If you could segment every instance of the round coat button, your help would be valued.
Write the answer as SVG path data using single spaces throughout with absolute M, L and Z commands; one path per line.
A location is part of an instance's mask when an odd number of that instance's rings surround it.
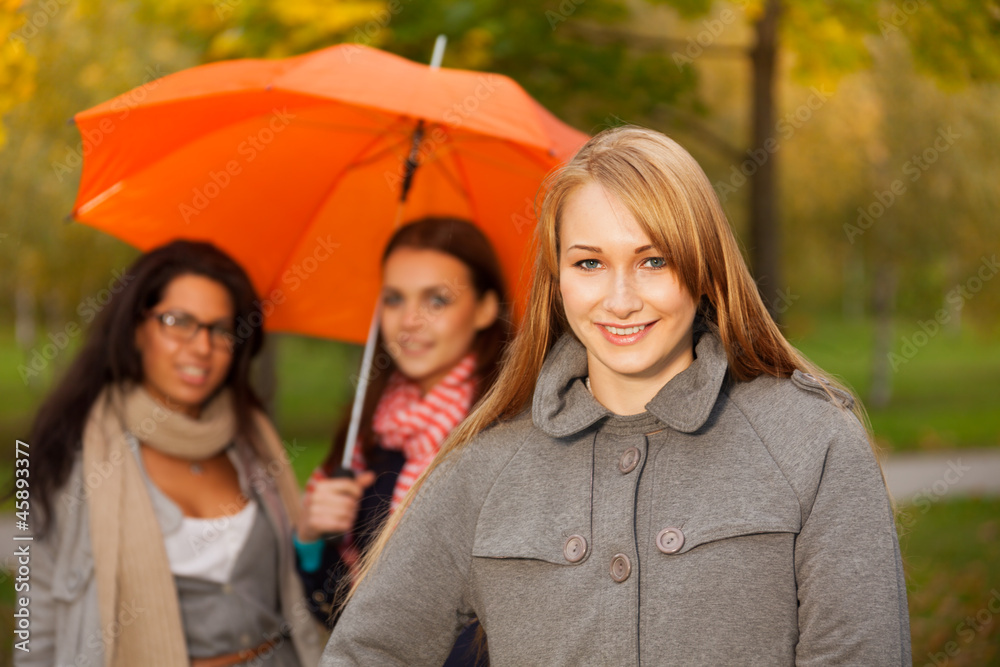
M 630 561 L 626 555 L 619 553 L 612 558 L 610 569 L 611 578 L 620 584 L 629 578 L 631 571 L 631 566 Z
M 681 530 L 677 528 L 669 527 L 664 529 L 657 535 L 656 544 L 659 550 L 665 554 L 672 554 L 676 553 L 683 547 L 684 541 L 684 536 Z
M 639 449 L 635 447 L 631 447 L 622 454 L 619 463 L 620 471 L 626 475 L 635 469 L 641 457 L 641 453 Z
M 567 540 L 564 546 L 564 556 L 568 562 L 573 563 L 581 561 L 587 553 L 587 543 L 585 538 L 579 535 L 572 535 Z

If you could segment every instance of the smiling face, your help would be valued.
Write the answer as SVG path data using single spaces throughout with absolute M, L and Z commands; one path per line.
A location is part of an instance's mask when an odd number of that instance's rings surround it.
M 560 220 L 559 285 L 566 316 L 570 326 L 587 351 L 590 380 L 595 397 L 608 408 L 619 414 L 636 414 L 672 378 L 693 362 L 693 325 L 698 303 L 682 284 L 628 209 L 596 182 L 589 181 L 567 197 Z
M 213 334 L 207 329 L 201 327 L 191 340 L 182 340 L 156 317 L 162 314 L 189 315 L 200 323 L 217 325 L 231 331 L 233 326 L 234 308 L 230 295 L 223 285 L 203 276 L 188 274 L 175 277 L 165 288 L 160 302 L 150 309 L 149 316 L 138 325 L 135 334 L 135 344 L 141 356 L 143 372 L 143 386 L 156 400 L 173 410 L 198 418 L 202 406 L 223 382 L 228 372 L 233 354 L 226 346 L 212 343 Z
M 451 369 L 469 353 L 478 332 L 492 325 L 499 313 L 496 293 L 488 292 L 480 298 L 476 293 L 469 268 L 453 256 L 435 250 L 401 247 L 391 252 L 384 265 L 381 328 L 383 344 L 404 376 L 419 383 L 425 393 L 446 376 Z

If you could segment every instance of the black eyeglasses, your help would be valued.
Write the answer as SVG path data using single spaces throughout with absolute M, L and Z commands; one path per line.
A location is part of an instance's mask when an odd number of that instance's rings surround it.
M 208 330 L 211 345 L 215 348 L 232 352 L 238 339 L 232 330 L 218 323 L 202 323 L 190 314 L 180 311 L 168 311 L 160 313 L 151 313 L 147 315 L 159 321 L 162 331 L 170 338 L 179 342 L 187 342 L 193 340 L 202 329 Z

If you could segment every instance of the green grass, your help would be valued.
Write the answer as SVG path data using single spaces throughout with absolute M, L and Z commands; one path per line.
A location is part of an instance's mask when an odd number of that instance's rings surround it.
M 359 346 L 295 336 L 280 336 L 277 360 L 278 393 L 276 403 L 276 420 L 283 437 L 308 437 L 329 440 L 335 425 L 340 421 L 346 405 L 353 399 L 354 386 L 350 377 L 358 372 L 361 350 Z
M 889 405 L 883 408 L 868 407 L 873 429 L 878 439 L 891 450 L 924 450 L 960 447 L 992 447 L 1000 444 L 1000 411 L 996 397 L 1000 394 L 1000 345 L 991 337 L 966 330 L 956 338 L 942 332 L 932 338 L 892 374 L 892 396 Z M 845 381 L 866 400 L 871 380 L 873 327 L 867 322 L 848 323 L 832 319 L 811 320 L 799 319 L 789 323 L 787 334 L 790 340 L 811 359 L 827 371 Z M 895 328 L 894 352 L 899 355 L 903 339 L 918 331 L 916 322 L 898 321 Z
M 907 576 L 914 665 L 934 664 L 934 658 L 950 667 L 1000 665 L 1000 521 L 1000 499 L 972 499 L 936 503 L 924 512 L 915 507 L 904 507 L 902 521 L 907 527 L 900 538 Z M 974 625 L 970 627 L 966 618 L 972 618 Z

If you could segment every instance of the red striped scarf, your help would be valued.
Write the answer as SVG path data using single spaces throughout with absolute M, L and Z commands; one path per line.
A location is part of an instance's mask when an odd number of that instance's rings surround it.
M 475 356 L 470 354 L 461 361 L 423 397 L 419 385 L 398 373 L 394 374 L 377 406 L 373 421 L 373 430 L 382 448 L 404 452 L 405 462 L 394 488 L 391 510 L 395 509 L 420 475 L 436 455 L 447 436 L 467 415 L 471 407 L 475 388 L 473 373 L 475 366 Z
M 474 354 L 469 354 L 423 397 L 419 384 L 396 372 L 390 379 L 386 389 L 377 405 L 373 419 L 373 431 L 380 445 L 385 449 L 403 452 L 405 461 L 394 488 L 390 509 L 395 509 L 420 475 L 438 452 L 447 435 L 466 417 L 471 407 L 476 383 L 473 375 L 476 360 Z M 355 449 L 351 467 L 357 474 L 367 469 L 360 441 Z M 321 469 L 314 472 L 306 489 L 310 491 L 314 480 L 326 478 Z

